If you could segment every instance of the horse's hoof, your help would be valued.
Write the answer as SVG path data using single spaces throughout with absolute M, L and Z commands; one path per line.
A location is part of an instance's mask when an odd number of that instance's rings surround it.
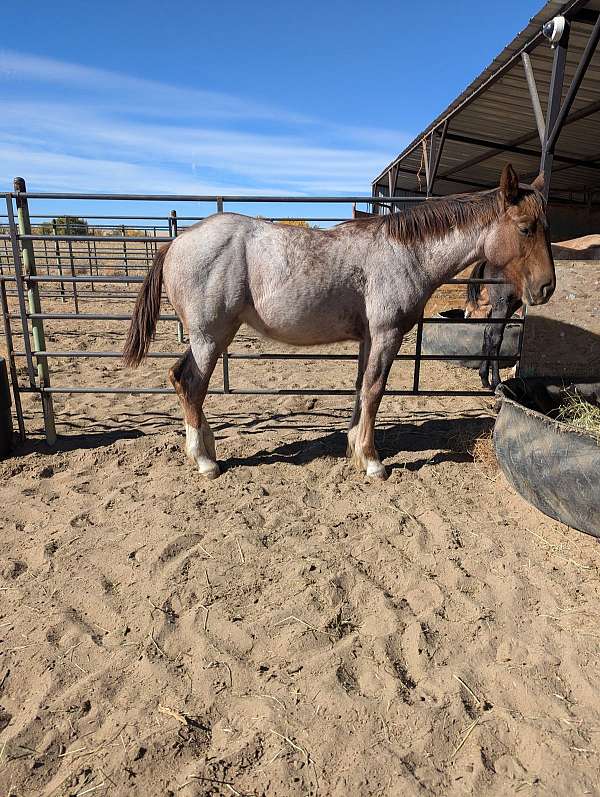
M 206 479 L 213 480 L 219 477 L 221 472 L 219 467 L 216 463 L 209 467 L 203 468 L 199 467 L 198 469 L 201 476 Z
M 389 475 L 385 467 L 382 463 L 378 462 L 370 462 L 367 464 L 366 473 L 367 477 L 384 481 L 389 477 Z

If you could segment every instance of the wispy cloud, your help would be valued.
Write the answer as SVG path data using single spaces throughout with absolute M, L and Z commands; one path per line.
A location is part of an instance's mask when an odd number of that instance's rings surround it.
M 32 189 L 57 190 L 201 193 L 316 193 L 367 192 L 371 179 L 409 138 L 389 130 L 324 122 L 283 109 L 272 108 L 255 101 L 202 90 L 190 89 L 55 60 L 5 51 L 0 53 L 0 90 L 3 100 L 0 121 L 0 179 L 6 186 L 14 174 L 23 173 Z

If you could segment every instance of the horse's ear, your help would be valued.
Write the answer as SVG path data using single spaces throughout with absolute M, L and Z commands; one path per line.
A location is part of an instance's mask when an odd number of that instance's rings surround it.
M 511 164 L 506 164 L 502 172 L 500 183 L 500 189 L 506 205 L 516 204 L 519 193 L 519 179 L 517 174 Z
M 531 185 L 535 189 L 541 192 L 544 190 L 545 184 L 544 172 L 542 170 L 538 175 L 533 181 Z

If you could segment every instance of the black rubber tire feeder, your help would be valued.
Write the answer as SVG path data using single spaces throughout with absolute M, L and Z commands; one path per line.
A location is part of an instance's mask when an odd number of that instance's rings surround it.
M 11 410 L 11 398 L 8 378 L 6 364 L 4 358 L 0 357 L 0 458 L 5 457 L 12 451 L 13 441 L 13 430 Z
M 499 465 L 509 482 L 520 495 L 547 515 L 573 528 L 600 538 L 600 444 L 594 436 L 553 418 L 563 401 L 566 393 L 577 392 L 581 397 L 600 407 L 600 382 L 591 383 L 571 382 L 567 379 L 540 378 L 519 378 L 508 380 L 498 386 L 496 392 L 501 404 L 494 430 L 494 444 Z
M 424 324 L 422 340 L 422 353 L 429 355 L 471 355 L 470 359 L 449 360 L 451 364 L 479 370 L 481 363 L 481 353 L 483 348 L 485 324 L 469 324 L 466 319 L 464 324 L 457 323 L 445 324 L 439 323 L 431 324 Z M 500 368 L 512 367 L 516 363 L 518 355 L 520 324 L 513 324 L 509 322 L 506 327 L 500 352 L 501 359 Z M 434 318 L 459 319 L 464 319 L 464 309 L 455 308 L 435 314 Z

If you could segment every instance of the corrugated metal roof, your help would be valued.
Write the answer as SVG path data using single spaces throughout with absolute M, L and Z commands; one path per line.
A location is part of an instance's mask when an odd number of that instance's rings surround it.
M 509 160 L 524 178 L 535 176 L 539 169 L 541 147 L 521 55 L 523 51 L 529 52 L 542 107 L 545 114 L 554 52 L 541 33 L 542 25 L 561 12 L 568 17 L 582 11 L 600 11 L 600 0 L 570 0 L 549 0 L 516 37 L 451 105 L 432 122 L 374 181 L 373 188 L 388 189 L 388 173 L 392 167 L 399 167 L 396 185 L 398 193 L 425 192 L 426 181 L 421 142 L 448 120 L 448 135 L 442 151 L 434 189 L 435 194 L 448 194 L 463 190 L 496 185 L 503 165 Z M 600 189 L 600 51 L 596 50 L 557 143 L 552 178 L 552 195 L 566 197 L 572 192 Z M 564 81 L 564 96 L 582 55 L 592 29 L 590 24 L 572 20 Z M 479 139 L 505 146 L 517 146 L 526 152 L 509 152 L 464 140 L 456 140 L 455 135 L 467 139 Z M 576 166 L 564 162 L 561 157 L 592 162 Z

